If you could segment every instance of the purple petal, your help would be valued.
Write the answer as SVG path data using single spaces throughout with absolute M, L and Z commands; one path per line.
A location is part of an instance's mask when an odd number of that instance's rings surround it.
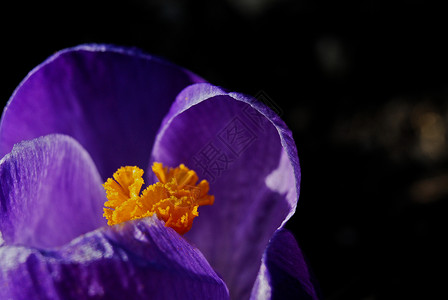
M 25 141 L 14 146 L 13 150 L 0 161 L 0 228 L 5 244 L 41 247 L 52 247 L 62 245 L 76 237 L 106 224 L 102 214 L 102 208 L 105 200 L 105 194 L 101 184 L 101 179 L 96 168 L 87 152 L 73 139 L 67 136 L 59 135 L 50 135 L 29 141 Z
M 59 133 L 73 136 L 90 153 L 103 179 L 110 177 L 120 166 L 127 165 L 147 166 L 155 134 L 175 97 L 186 86 L 203 80 L 189 72 L 162 60 L 142 53 L 134 49 L 126 49 L 101 45 L 83 45 L 56 53 L 32 71 L 19 86 L 12 96 L 3 114 L 0 129 L 0 157 L 10 152 L 15 143 L 53 133 Z
M 215 195 L 215 205 L 208 207 L 201 207 L 192 229 L 185 237 L 198 246 L 218 273 L 222 275 L 229 288 L 232 298 L 239 299 L 248 298 L 259 269 L 263 252 L 272 234 L 294 213 L 299 192 L 300 178 L 300 169 L 295 145 L 290 132 L 280 118 L 267 107 L 251 98 L 234 93 L 228 93 L 209 84 L 197 84 L 187 88 L 180 93 L 167 116 L 164 120 L 153 148 L 152 160 L 173 166 L 183 163 L 197 171 L 200 177 L 208 179 L 211 183 L 211 194 Z
M 10 246 L 0 247 L 0 299 L 65 299 L 160 299 L 228 299 L 228 291 L 223 281 L 219 278 L 199 251 L 191 246 L 173 230 L 164 226 L 157 218 L 149 218 L 111 227 L 105 227 L 80 237 L 69 244 L 55 251 L 43 251 L 34 249 Z
M 313 281 L 302 253 L 293 235 L 287 229 L 280 229 L 275 234 L 269 244 L 263 257 L 263 260 L 256 282 L 252 291 L 251 299 L 302 299 L 317 300 L 318 298 L 316 290 Z

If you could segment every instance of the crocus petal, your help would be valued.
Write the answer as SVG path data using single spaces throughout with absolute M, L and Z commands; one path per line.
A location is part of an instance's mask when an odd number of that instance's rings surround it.
M 280 299 L 317 300 L 318 297 L 312 277 L 309 271 L 303 255 L 293 235 L 287 230 L 282 228 L 277 231 L 271 240 L 263 256 L 262 263 L 256 282 L 252 291 L 251 299 Z
M 189 244 L 172 229 L 165 227 L 163 223 L 156 218 L 148 218 L 111 227 L 104 227 L 80 237 L 59 249 L 52 251 L 46 251 L 30 248 L 7 246 L 0 247 L 0 298 L 20 300 L 39 299 L 162 299 L 228 299 L 228 292 L 226 286 L 213 270 L 200 252 Z
M 110 177 L 118 168 L 124 165 L 147 166 L 148 160 L 155 134 L 162 120 L 176 96 L 183 88 L 194 82 L 202 82 L 203 80 L 189 72 L 155 57 L 143 54 L 137 50 L 100 45 L 83 45 L 56 53 L 32 71 L 17 88 L 4 111 L 0 128 L 0 157 L 9 152 L 15 143 L 53 133 L 59 133 L 73 136 L 90 153 L 103 179 Z
M 87 152 L 73 138 L 63 135 L 50 135 L 29 141 L 25 141 L 14 146 L 13 150 L 0 161 L 0 229 L 5 243 L 11 245 L 23 245 L 39 247 L 52 247 L 62 245 L 76 237 L 106 224 L 102 214 L 102 209 L 105 199 L 105 195 L 101 185 L 101 179 L 96 168 Z
M 211 183 L 210 193 L 215 196 L 215 205 L 208 207 L 201 207 L 192 229 L 185 237 L 198 246 L 218 273 L 222 275 L 229 288 L 232 298 L 239 299 L 248 299 L 259 268 L 263 252 L 272 234 L 294 213 L 299 192 L 300 178 L 300 169 L 295 145 L 290 132 L 280 118 L 267 107 L 251 98 L 235 93 L 228 93 L 217 87 L 205 83 L 190 86 L 181 92 L 163 122 L 155 142 L 151 160 L 174 166 L 183 163 L 197 171 L 200 178 L 207 178 Z

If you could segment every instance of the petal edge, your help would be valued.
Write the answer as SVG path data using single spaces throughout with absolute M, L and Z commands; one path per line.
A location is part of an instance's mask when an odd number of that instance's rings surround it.
M 265 105 L 252 98 L 236 93 L 230 93 L 218 87 L 205 83 L 188 86 L 177 97 L 161 126 L 154 145 L 151 161 L 158 161 L 171 166 L 183 163 L 196 171 L 201 179 L 206 178 L 210 183 L 210 193 L 215 196 L 214 206 L 200 208 L 197 220 L 186 237 L 198 246 L 215 269 L 222 275 L 228 286 L 233 298 L 245 298 L 249 296 L 259 268 L 263 252 L 274 232 L 279 228 L 294 214 L 300 189 L 300 169 L 295 144 L 290 131 L 281 119 Z
M 101 179 L 88 153 L 72 137 L 61 135 L 49 135 L 28 141 L 24 141 L 14 146 L 13 150 L 0 160 L 0 228 L 5 244 L 22 245 L 41 247 L 53 247 L 62 245 L 79 235 L 105 225 L 105 221 L 102 217 L 102 207 L 105 200 L 105 195 L 101 185 Z
M 3 112 L 0 125 L 0 157 L 10 152 L 14 144 L 41 136 L 56 133 L 69 135 L 77 139 L 91 155 L 103 179 L 107 178 L 122 165 L 138 165 L 143 167 L 147 165 L 155 133 L 168 109 L 178 93 L 189 84 L 205 81 L 191 72 L 159 58 L 145 54 L 135 48 L 125 48 L 107 45 L 99 45 L 91 44 L 74 47 L 57 52 L 30 72 L 14 91 Z
M 0 247 L 0 262 L 2 266 L 0 273 L 0 298 L 21 300 L 34 299 L 36 294 L 43 299 L 144 299 L 212 299 L 223 300 L 228 299 L 228 292 L 224 283 L 211 268 L 200 252 L 193 248 L 173 230 L 164 226 L 163 222 L 151 217 L 143 220 L 133 221 L 112 227 L 104 227 L 76 239 L 69 244 L 55 251 L 44 251 L 28 248 L 10 246 Z

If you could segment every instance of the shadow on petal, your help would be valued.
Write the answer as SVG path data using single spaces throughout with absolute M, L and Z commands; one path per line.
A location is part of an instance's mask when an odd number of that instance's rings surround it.
M 80 235 L 107 224 L 102 216 L 102 209 L 105 199 L 105 194 L 101 185 L 102 181 L 94 164 L 88 153 L 73 138 L 63 135 L 50 135 L 33 140 L 22 142 L 14 146 L 13 150 L 0 161 L 0 230 L 6 245 L 21 245 L 46 248 L 60 246 Z
M 210 193 L 215 196 L 214 206 L 200 208 L 198 217 L 186 237 L 202 251 L 212 265 L 223 277 L 229 288 L 232 298 L 237 299 L 248 299 L 260 265 L 262 255 L 271 236 L 295 211 L 300 186 L 300 170 L 295 145 L 290 132 L 280 118 L 266 107 L 249 98 L 239 94 L 230 93 L 209 84 L 197 84 L 189 87 L 180 93 L 167 116 L 164 120 L 157 136 L 152 155 L 152 161 L 158 161 L 174 166 L 183 163 L 198 172 L 199 177 L 210 182 Z
M 303 255 L 293 235 L 287 229 L 279 229 L 270 242 L 263 257 L 263 261 L 252 292 L 251 299 L 286 299 L 315 300 L 319 299 L 314 279 L 311 275 Z
M 3 113 L 0 128 L 0 157 L 10 152 L 15 143 L 54 133 L 66 134 L 75 138 L 90 153 L 104 181 L 123 165 L 147 165 L 156 132 L 175 97 L 185 87 L 193 83 L 205 81 L 192 73 L 163 60 L 143 53 L 138 50 L 104 45 L 82 45 L 58 52 L 34 69 L 22 82 L 11 97 Z
M 105 227 L 89 233 L 56 250 L 50 251 L 43 251 L 31 248 L 8 246 L 0 247 L 0 263 L 2 267 L 0 274 L 0 299 L 35 299 L 36 294 L 42 299 L 187 299 L 193 300 L 210 299 L 223 300 L 228 298 L 228 291 L 223 281 L 219 278 L 200 252 L 189 244 L 172 229 L 165 227 L 163 223 L 156 218 L 148 218 L 110 227 Z

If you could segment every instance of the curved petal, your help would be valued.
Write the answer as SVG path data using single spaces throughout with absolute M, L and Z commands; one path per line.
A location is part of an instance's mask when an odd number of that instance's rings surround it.
M 83 45 L 58 52 L 36 68 L 26 77 L 13 94 L 3 113 L 0 129 L 0 157 L 9 152 L 15 143 L 48 134 L 55 133 L 70 135 L 79 141 L 92 157 L 103 179 L 110 177 L 122 165 L 133 165 L 146 166 L 156 131 L 174 99 L 181 90 L 192 83 L 204 81 L 195 75 L 160 59 L 144 54 L 137 50 L 101 45 Z
M 101 184 L 101 179 L 96 168 L 87 152 L 72 138 L 62 135 L 50 135 L 29 141 L 25 141 L 14 146 L 13 150 L 0 161 L 0 228 L 5 244 L 14 245 L 23 245 L 39 247 L 52 247 L 64 244 L 76 237 L 106 224 L 105 220 L 102 216 L 102 208 L 105 200 L 105 194 Z
M 224 283 L 216 274 L 199 251 L 191 246 L 173 230 L 164 226 L 158 218 L 148 218 L 111 227 L 105 227 L 80 237 L 69 244 L 55 251 L 42 251 L 34 249 L 8 246 L 0 247 L 0 299 L 37 299 L 36 294 L 41 299 L 164 299 L 228 299 L 228 292 Z
M 317 300 L 318 296 L 313 281 L 302 253 L 293 235 L 287 230 L 282 228 L 277 231 L 270 242 L 263 256 L 262 264 L 255 284 L 252 292 L 251 299 L 280 299 Z
M 230 93 L 209 84 L 196 84 L 187 88 L 180 93 L 167 116 L 164 120 L 155 142 L 151 159 L 172 166 L 183 163 L 197 171 L 200 178 L 208 179 L 211 184 L 210 193 L 215 196 L 215 204 L 210 207 L 202 207 L 192 229 L 186 236 L 191 241 L 198 246 L 215 269 L 223 276 L 233 298 L 238 299 L 248 298 L 259 268 L 263 252 L 272 234 L 294 213 L 299 193 L 300 177 L 300 169 L 295 145 L 290 132 L 280 118 L 267 107 L 253 99 L 234 93 Z

